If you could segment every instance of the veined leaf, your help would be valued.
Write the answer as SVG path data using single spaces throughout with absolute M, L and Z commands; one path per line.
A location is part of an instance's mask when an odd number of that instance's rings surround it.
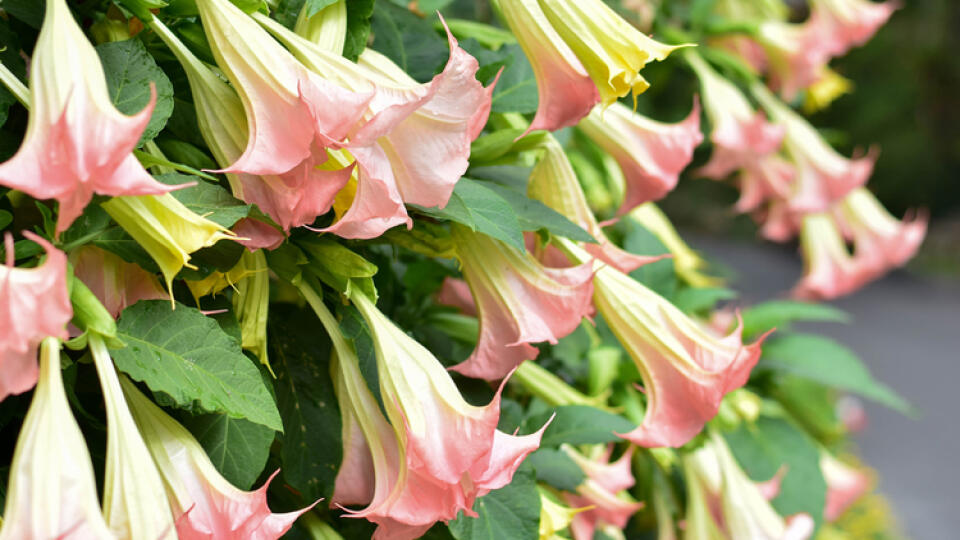
M 598 243 L 587 231 L 564 216 L 539 201 L 532 199 L 513 189 L 494 183 L 483 183 L 484 187 L 492 190 L 505 199 L 517 215 L 521 228 L 525 231 L 534 231 L 544 229 L 555 235 L 563 236 L 576 241 L 592 243 Z
M 249 490 L 265 467 L 276 432 L 268 427 L 242 419 L 234 418 L 224 414 L 208 414 L 185 419 L 183 423 L 193 434 L 200 443 L 219 472 L 231 483 L 241 489 Z
M 104 69 L 111 98 L 119 110 L 128 115 L 140 112 L 150 101 L 152 83 L 156 91 L 156 103 L 150 120 L 141 137 L 140 143 L 151 140 L 162 130 L 173 111 L 173 86 L 166 74 L 158 67 L 154 59 L 147 51 L 140 39 L 134 38 L 123 41 L 103 43 L 95 47 Z
M 588 406 L 578 405 L 572 406 L 561 406 L 554 409 L 527 419 L 525 432 L 530 433 L 541 427 L 555 413 L 555 417 L 545 432 L 541 441 L 541 448 L 557 446 L 564 443 L 576 445 L 581 444 L 598 444 L 622 440 L 617 434 L 627 433 L 637 426 L 621 416 Z
M 475 518 L 467 517 L 461 513 L 456 520 L 449 523 L 449 530 L 456 540 L 535 540 L 539 538 L 538 532 L 541 504 L 533 474 L 527 467 L 522 467 L 514 475 L 511 483 L 476 500 L 473 509 L 479 516 Z
M 415 207 L 422 213 L 435 218 L 458 222 L 477 232 L 493 237 L 521 250 L 525 249 L 521 225 L 517 215 L 510 203 L 483 183 L 466 178 L 460 178 L 447 205 L 444 209 Z
M 176 185 L 194 182 L 195 185 L 173 191 L 171 195 L 184 205 L 195 213 L 224 227 L 230 227 L 250 213 L 252 206 L 237 199 L 225 188 L 190 176 L 176 173 L 169 173 L 156 176 L 157 181 L 170 185 Z
M 761 303 L 745 310 L 742 314 L 743 320 L 743 332 L 745 336 L 760 334 L 774 328 L 782 331 L 788 329 L 792 322 L 801 321 L 833 322 L 844 323 L 849 322 L 850 318 L 848 314 L 843 311 L 828 305 L 787 300 L 778 300 Z

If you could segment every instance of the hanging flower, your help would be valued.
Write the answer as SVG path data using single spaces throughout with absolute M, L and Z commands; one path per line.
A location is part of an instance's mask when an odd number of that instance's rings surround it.
M 66 324 L 71 320 L 73 313 L 66 282 L 66 256 L 42 238 L 28 231 L 23 231 L 24 237 L 39 244 L 46 251 L 46 259 L 42 265 L 29 269 L 14 267 L 14 244 L 12 235 L 5 233 L 5 247 L 6 265 L 0 265 L 0 328 L 4 328 L 0 336 L 0 401 L 12 394 L 20 394 L 32 388 L 37 383 L 38 371 L 36 357 L 38 344 L 46 337 L 67 338 Z
M 623 272 L 628 273 L 643 265 L 662 258 L 637 255 L 624 251 L 610 241 L 605 235 L 589 206 L 571 163 L 559 143 L 551 136 L 540 145 L 544 153 L 529 176 L 528 195 L 532 198 L 540 201 L 580 226 L 597 240 L 597 244 L 582 244 L 583 248 L 593 255 Z
M 804 260 L 804 275 L 792 292 L 796 298 L 810 300 L 823 300 L 837 298 L 851 293 L 873 280 L 881 273 L 882 269 L 868 263 L 866 259 L 855 258 L 850 253 L 838 228 L 830 216 L 826 214 L 813 214 L 803 217 L 800 242 Z
M 527 131 L 540 130 L 552 131 L 574 125 L 600 102 L 600 95 L 596 85 L 574 52 L 551 25 L 537 0 L 503 0 L 499 4 L 505 21 L 531 63 L 537 84 L 539 103 L 536 114 Z
M 641 509 L 644 505 L 634 500 L 625 491 L 634 485 L 635 481 L 631 471 L 632 447 L 615 462 L 609 463 L 612 447 L 592 459 L 581 454 L 565 444 L 561 448 L 566 455 L 573 459 L 586 475 L 586 479 L 576 488 L 576 495 L 568 494 L 564 496 L 567 504 L 574 508 L 585 507 L 590 508 L 574 516 L 570 528 L 575 540 L 591 540 L 594 536 L 595 530 L 608 525 L 615 529 L 620 530 L 624 528 L 632 515 Z
M 189 263 L 190 254 L 202 248 L 212 246 L 221 239 L 233 239 L 233 232 L 209 220 L 196 214 L 169 194 L 159 196 L 117 197 L 101 203 L 101 207 L 142 247 L 151 255 L 163 274 L 168 291 L 172 291 L 172 280 L 183 267 L 196 268 Z
M 473 232 L 465 227 L 453 225 L 452 236 L 463 274 L 473 293 L 480 322 L 480 331 L 476 348 L 469 358 L 451 369 L 470 377 L 497 380 L 504 378 L 522 362 L 536 357 L 539 351 L 529 343 L 545 341 L 553 343 L 575 330 L 584 316 L 590 314 L 593 270 L 589 264 L 568 268 L 546 268 L 529 253 L 508 246 L 483 234 Z
M 877 3 L 869 0 L 812 0 L 810 18 L 826 28 L 830 39 L 827 44 L 829 52 L 835 56 L 842 56 L 852 48 L 866 43 L 900 6 L 899 2 L 891 1 Z
M 537 0 L 551 25 L 575 54 L 596 86 L 603 106 L 609 106 L 630 92 L 635 97 L 648 89 L 649 83 L 638 73 L 644 66 L 654 60 L 662 61 L 673 51 L 684 46 L 669 46 L 651 39 L 627 22 L 601 0 Z
M 150 119 L 156 95 L 153 88 L 150 102 L 142 111 L 129 118 L 116 109 L 109 96 L 103 69 L 96 52 L 74 20 L 65 0 L 50 0 L 45 11 L 42 28 L 32 55 L 30 73 L 31 111 L 24 141 L 14 157 L 0 165 L 0 184 L 22 191 L 38 199 L 56 199 L 60 204 L 56 231 L 61 233 L 80 215 L 94 193 L 106 195 L 140 195 L 165 193 L 177 188 L 155 181 L 144 169 L 131 153 Z
M 711 434 L 709 441 L 686 457 L 684 461 L 688 484 L 696 482 L 699 486 L 690 488 L 695 498 L 688 506 L 688 538 L 697 536 L 690 536 L 691 528 L 707 535 L 702 538 L 719 538 L 763 540 L 805 540 L 812 534 L 815 526 L 813 519 L 807 514 L 797 514 L 785 519 L 776 513 L 754 482 L 750 480 L 735 459 L 726 443 L 719 435 Z M 725 534 L 718 534 L 721 529 Z
M 870 490 L 872 482 L 869 476 L 862 470 L 842 462 L 827 451 L 822 450 L 820 459 L 820 467 L 827 485 L 826 501 L 824 512 L 824 518 L 828 521 L 833 522 L 840 518 L 856 501 Z
M 86 245 L 70 253 L 70 260 L 74 270 L 74 275 L 83 282 L 97 297 L 111 315 L 115 318 L 127 307 L 141 300 L 165 299 L 167 296 L 154 274 L 149 273 L 136 264 L 126 262 L 118 256 L 92 245 Z
M 597 144 L 616 159 L 626 177 L 626 194 L 619 213 L 624 213 L 643 203 L 660 199 L 676 186 L 681 172 L 692 160 L 694 149 L 704 140 L 700 128 L 700 104 L 695 100 L 692 112 L 684 121 L 674 124 L 661 123 L 642 116 L 620 104 L 614 104 L 605 110 L 596 107 L 578 126 Z
M 681 446 L 695 436 L 716 413 L 724 395 L 745 384 L 760 355 L 760 342 L 749 345 L 742 344 L 740 327 L 725 337 L 718 337 L 706 327 L 691 320 L 672 304 L 630 277 L 602 263 L 595 263 L 594 304 L 620 342 L 633 359 L 641 375 L 647 400 L 647 408 L 643 423 L 633 431 L 622 436 L 635 444 L 646 447 Z M 562 249 L 575 261 L 586 262 L 592 259 L 587 253 L 564 239 L 558 239 Z
M 104 397 L 107 421 L 107 440 L 103 503 L 104 515 L 112 531 L 120 538 L 141 539 L 176 540 L 178 536 L 174 528 L 174 518 L 164 493 L 164 483 L 137 427 L 125 400 L 119 379 L 103 339 L 98 334 L 90 333 L 88 341 Z
M 65 540 L 110 540 L 115 539 L 101 513 L 97 495 L 97 487 L 89 453 L 79 426 L 71 413 L 60 372 L 60 343 L 54 338 L 48 338 L 41 343 L 39 379 L 16 444 L 6 491 L 0 539 L 11 540 L 55 538 Z
M 924 239 L 927 226 L 927 218 L 924 214 L 912 219 L 900 221 L 893 217 L 873 195 L 865 188 L 859 188 L 852 191 L 839 205 L 839 218 L 845 232 L 852 237 L 855 245 L 855 257 L 868 267 L 877 268 L 878 272 L 901 266 L 914 256 Z
M 263 250 L 253 252 L 244 252 L 238 265 L 242 265 L 247 271 L 249 275 L 239 281 L 233 299 L 234 311 L 240 325 L 242 347 L 254 353 L 262 364 L 269 367 L 267 348 L 267 327 L 270 296 L 270 281 L 266 259 Z
M 781 20 L 767 20 L 760 25 L 757 41 L 763 46 L 768 60 L 767 64 L 771 88 L 777 91 L 785 100 L 792 101 L 800 91 L 807 88 L 819 79 L 830 60 L 829 30 L 815 20 L 809 20 L 802 23 L 792 23 Z
M 543 488 L 537 487 L 540 495 L 541 510 L 538 533 L 539 533 L 539 540 L 564 540 L 565 537 L 560 535 L 559 533 L 570 526 L 575 516 L 580 512 L 587 510 L 589 508 L 571 508 L 565 505 L 550 493 Z
M 266 503 L 266 489 L 276 473 L 258 490 L 249 492 L 238 489 L 221 476 L 203 449 L 190 432 L 155 405 L 125 377 L 120 383 L 146 447 L 162 477 L 168 502 L 176 517 L 176 534 L 182 540 L 242 538 L 253 540 L 276 540 L 288 531 L 296 519 L 310 508 L 281 514 L 271 513 Z

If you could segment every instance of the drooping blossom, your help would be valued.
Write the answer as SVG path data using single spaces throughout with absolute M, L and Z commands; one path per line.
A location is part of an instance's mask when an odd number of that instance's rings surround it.
M 579 466 L 585 474 L 585 479 L 576 489 L 576 494 L 564 494 L 564 498 L 568 505 L 574 508 L 589 508 L 574 516 L 570 528 L 575 540 L 591 540 L 596 530 L 608 525 L 615 529 L 623 529 L 632 515 L 641 509 L 644 505 L 634 500 L 625 491 L 634 485 L 635 480 L 631 471 L 632 446 L 614 463 L 609 462 L 612 447 L 607 449 L 600 455 L 591 458 L 581 454 L 569 446 L 565 445 L 560 449 Z
M 829 214 L 811 214 L 803 217 L 800 238 L 800 244 L 804 261 L 804 275 L 792 291 L 796 298 L 808 300 L 827 300 L 850 294 L 876 278 L 880 274 L 881 270 L 852 255 L 846 245 L 840 231 Z
M 182 540 L 225 539 L 276 540 L 289 530 L 295 520 L 309 508 L 286 513 L 271 513 L 266 502 L 266 489 L 276 473 L 259 489 L 249 492 L 236 488 L 221 475 L 192 434 L 143 395 L 132 382 L 125 378 L 120 383 L 146 447 L 163 481 L 165 498 L 176 517 L 176 535 Z
M 596 85 L 579 59 L 550 23 L 537 0 L 504 0 L 499 4 L 505 21 L 530 61 L 537 84 L 539 102 L 537 112 L 527 131 L 542 130 L 553 131 L 576 124 L 600 102 L 600 95 Z
M 10 160 L 0 164 L 0 184 L 22 191 L 37 199 L 55 199 L 60 203 L 56 231 L 61 233 L 80 215 L 94 193 L 106 195 L 140 195 L 165 193 L 177 188 L 155 181 L 131 153 L 150 119 L 156 95 L 153 89 L 150 103 L 136 115 L 128 117 L 118 111 L 112 103 L 98 55 L 75 21 L 65 0 L 51 0 L 47 4 L 41 29 L 31 60 L 30 79 L 30 112 L 26 134 L 19 150 Z
M 784 143 L 786 151 L 793 163 L 796 171 L 793 188 L 788 201 L 791 210 L 804 213 L 825 211 L 842 199 L 852 190 L 865 184 L 872 173 L 875 160 L 874 154 L 854 159 L 846 159 L 830 146 L 810 123 L 760 85 L 756 84 L 752 88 L 754 94 L 774 120 L 786 129 Z
M 645 65 L 654 60 L 662 61 L 673 51 L 686 45 L 672 46 L 655 41 L 635 28 L 601 0 L 538 0 L 539 5 L 551 25 L 577 57 L 596 86 L 603 106 L 608 106 L 630 93 L 635 97 L 649 88 L 649 84 L 639 72 Z
M 100 382 L 105 404 L 107 425 L 106 460 L 104 476 L 103 503 L 104 515 L 111 530 L 120 538 L 148 538 L 162 540 L 176 540 L 178 536 L 174 526 L 174 517 L 164 492 L 164 483 L 139 431 L 124 397 L 119 378 L 102 337 L 92 332 L 87 339 Z
M 251 251 L 255 251 L 259 249 L 273 250 L 280 246 L 286 238 L 283 232 L 268 224 L 263 221 L 253 218 L 242 218 L 231 229 L 237 237 L 236 241 Z
M 474 407 L 464 401 L 449 375 L 429 352 L 397 328 L 364 297 L 354 293 L 353 300 L 365 318 L 374 337 L 381 393 L 387 414 L 386 418 L 360 372 L 356 353 L 340 332 L 338 324 L 317 293 L 304 284 L 300 289 L 330 335 L 334 346 L 333 376 L 343 418 L 344 459 L 337 477 L 333 501 L 336 505 L 367 505 L 360 511 L 348 510 L 349 516 L 365 518 L 378 525 L 374 538 L 378 540 L 408 540 L 419 537 L 436 522 L 454 519 L 459 512 L 475 517 L 472 507 L 476 498 L 507 484 L 526 455 L 538 448 L 543 431 L 518 438 L 495 430 L 499 415 L 499 393 L 487 407 Z
M 111 540 L 115 538 L 103 518 L 98 501 L 96 480 L 84 437 L 70 409 L 61 376 L 60 343 L 54 338 L 46 338 L 40 346 L 40 371 L 32 401 L 17 439 L 8 479 L 0 540 L 42 539 L 55 538 L 65 540 Z
M 168 291 L 172 291 L 172 280 L 183 267 L 196 268 L 190 262 L 190 254 L 202 248 L 212 246 L 221 240 L 234 238 L 233 233 L 220 225 L 195 213 L 168 193 L 161 196 L 115 197 L 101 204 L 102 208 L 142 247 L 147 251 L 159 267 L 164 277 Z
M 462 226 L 454 225 L 451 231 L 463 275 L 472 292 L 481 326 L 476 348 L 467 360 L 451 368 L 467 376 L 492 380 L 502 379 L 524 361 L 537 357 L 538 350 L 529 343 L 547 341 L 553 344 L 577 328 L 583 317 L 590 314 L 593 271 L 590 264 L 567 268 L 547 268 L 532 255 Z
M 770 123 L 763 112 L 755 110 L 736 86 L 716 72 L 696 53 L 688 52 L 686 58 L 699 77 L 705 109 L 711 124 L 710 140 L 713 144 L 713 153 L 710 161 L 699 170 L 699 174 L 720 181 L 738 170 L 741 195 L 735 207 L 740 213 L 754 210 L 767 199 L 773 197 L 787 198 L 794 171 L 786 161 L 775 155 L 783 142 L 785 131 L 783 126 Z
M 36 385 L 38 375 L 37 347 L 45 337 L 67 338 L 66 325 L 73 316 L 66 280 L 67 262 L 66 256 L 45 240 L 29 231 L 23 231 L 24 237 L 39 244 L 46 253 L 46 260 L 40 265 L 31 269 L 14 267 L 14 244 L 12 235 L 7 232 L 4 236 L 6 264 L 0 266 L 0 328 L 4 328 L 0 335 L 0 402 L 9 395 L 23 393 Z
M 578 126 L 597 144 L 616 159 L 626 177 L 626 192 L 619 213 L 625 213 L 643 203 L 660 199 L 676 186 L 680 174 L 693 158 L 693 150 L 704 140 L 700 128 L 700 103 L 695 100 L 692 112 L 684 121 L 672 124 L 655 121 L 638 114 L 622 104 L 614 104 L 605 110 L 597 107 Z
M 596 245 L 588 243 L 581 245 L 591 254 L 624 272 L 630 272 L 643 265 L 661 259 L 657 257 L 636 255 L 623 250 L 611 242 L 605 235 L 589 206 L 571 163 L 559 143 L 552 137 L 547 137 L 541 146 L 543 154 L 530 174 L 528 186 L 528 195 L 532 198 L 540 201 L 569 219 L 581 227 L 597 240 Z
M 902 221 L 898 220 L 887 211 L 876 197 L 865 188 L 859 188 L 852 191 L 839 205 L 837 216 L 845 233 L 853 240 L 855 247 L 855 257 L 868 266 L 883 271 L 901 266 L 914 256 L 924 239 L 927 227 L 927 218 L 924 214 Z
M 842 56 L 852 48 L 865 44 L 901 5 L 896 1 L 875 2 L 868 0 L 812 0 L 810 19 L 823 26 L 828 39 L 826 45 L 828 52 L 834 56 Z
M 609 266 L 599 262 L 595 264 L 594 304 L 622 345 L 633 359 L 640 373 L 647 398 L 647 409 L 642 424 L 622 437 L 644 447 L 681 446 L 695 436 L 716 413 L 724 395 L 745 384 L 760 355 L 760 342 L 748 345 L 742 343 L 740 326 L 724 338 L 714 334 L 709 328 L 690 319 L 672 304 L 637 281 Z M 573 243 L 561 238 L 557 240 L 564 252 L 576 262 L 587 262 L 593 258 Z
M 243 266 L 247 272 L 247 276 L 239 281 L 233 298 L 234 311 L 240 326 L 242 347 L 254 353 L 261 363 L 269 367 L 267 348 L 267 326 L 270 296 L 270 281 L 266 258 L 262 249 L 255 252 L 244 251 L 238 264 Z
M 281 41 L 312 71 L 356 92 L 373 85 L 376 91 L 364 115 L 366 123 L 350 134 L 348 148 L 359 160 L 365 153 L 378 162 L 373 168 L 388 167 L 391 174 L 385 181 L 393 182 L 404 202 L 429 207 L 446 205 L 457 181 L 467 169 L 471 142 L 479 135 L 489 115 L 493 85 L 485 89 L 476 78 L 479 62 L 461 48 L 447 29 L 450 56 L 443 70 L 428 83 L 418 83 L 386 57 L 374 51 L 364 51 L 357 65 L 293 33 L 266 16 L 255 15 L 256 20 Z M 350 208 L 328 231 L 343 235 L 353 229 L 366 229 L 369 217 L 365 210 L 376 203 L 376 193 L 364 195 L 364 185 L 358 184 L 357 196 Z
M 672 257 L 674 265 L 675 272 L 680 278 L 693 287 L 712 287 L 721 284 L 722 280 L 702 273 L 703 269 L 707 267 L 707 262 L 685 242 L 663 211 L 653 203 L 646 203 L 637 207 L 628 214 L 626 218 L 635 221 L 654 234 L 667 249 Z
M 683 463 L 690 497 L 688 504 L 686 523 L 687 538 L 773 540 L 805 540 L 813 534 L 815 523 L 808 514 L 796 514 L 785 519 L 777 513 L 737 462 L 726 443 L 719 435 L 711 434 L 709 440 L 701 447 L 685 456 Z
M 820 467 L 827 485 L 826 501 L 824 511 L 824 518 L 828 521 L 836 521 L 861 497 L 871 490 L 872 481 L 869 475 L 861 469 L 844 463 L 828 452 L 823 450 L 820 457 Z
M 767 20 L 760 25 L 757 40 L 763 47 L 766 53 L 768 74 L 770 86 L 786 100 L 793 100 L 798 93 L 816 82 L 821 77 L 831 58 L 829 39 L 829 30 L 815 20 L 808 20 L 802 23 L 794 23 L 781 20 Z
M 539 526 L 538 530 L 539 540 L 566 540 L 559 533 L 570 526 L 576 514 L 588 508 L 571 508 L 565 505 L 555 496 L 543 488 L 538 486 L 538 490 L 540 495 L 540 509 L 541 507 Z
M 118 256 L 92 245 L 86 245 L 71 252 L 70 259 L 76 277 L 82 281 L 97 297 L 111 315 L 115 318 L 127 307 L 141 300 L 166 299 L 168 294 L 162 288 L 155 275 L 146 271 L 138 265 L 126 262 Z

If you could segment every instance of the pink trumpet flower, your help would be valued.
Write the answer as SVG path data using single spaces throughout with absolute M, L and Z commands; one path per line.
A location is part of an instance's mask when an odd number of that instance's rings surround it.
M 636 255 L 623 250 L 611 242 L 605 235 L 589 206 L 571 163 L 557 140 L 549 137 L 540 145 L 544 153 L 530 175 L 528 186 L 528 195 L 532 198 L 539 200 L 583 228 L 597 240 L 597 244 L 582 244 L 583 248 L 593 255 L 623 272 L 628 273 L 643 265 L 659 260 L 663 257 L 656 257 Z
M 693 158 L 693 150 L 704 140 L 700 128 L 700 104 L 695 100 L 691 114 L 680 123 L 670 124 L 655 121 L 642 116 L 620 104 L 614 104 L 605 110 L 596 107 L 578 126 L 596 143 L 615 158 L 626 178 L 626 195 L 619 212 L 623 214 L 643 203 L 660 199 L 676 186 L 680 174 Z
M 825 32 L 829 37 L 827 43 L 828 51 L 835 56 L 843 56 L 853 47 L 863 45 L 888 21 L 894 11 L 900 8 L 900 3 L 896 1 L 889 1 L 877 3 L 867 0 L 812 0 L 811 19 L 825 28 Z
M 295 520 L 311 507 L 288 513 L 272 513 L 267 506 L 266 490 L 276 473 L 258 490 L 249 492 L 236 488 L 220 475 L 202 447 L 187 430 L 150 401 L 127 379 L 123 377 L 121 384 L 133 416 L 161 476 L 170 505 L 176 517 L 176 534 L 182 540 L 238 539 L 261 540 L 276 540 L 289 530 Z
M 859 499 L 871 489 L 872 479 L 862 470 L 847 464 L 841 461 L 825 450 L 821 452 L 820 467 L 827 485 L 826 502 L 824 512 L 824 518 L 828 521 L 835 521 L 840 517 Z
M 115 318 L 119 316 L 123 309 L 141 300 L 164 299 L 168 297 L 156 277 L 135 264 L 126 262 L 116 255 L 91 245 L 86 245 L 70 253 L 70 260 L 74 269 L 74 275 L 83 282 L 97 297 L 111 315 Z
M 770 85 L 785 99 L 789 101 L 794 99 L 800 91 L 806 89 L 820 79 L 830 60 L 830 31 L 814 18 L 801 23 L 791 23 L 779 20 L 769 20 L 761 24 L 757 38 L 766 52 Z
M 156 95 L 153 87 L 150 102 L 142 111 L 129 118 L 117 110 L 110 99 L 103 70 L 96 52 L 74 20 L 65 0 L 49 0 L 32 58 L 30 72 L 31 106 L 26 135 L 18 152 L 9 160 L 0 165 L 0 184 L 22 191 L 37 199 L 56 199 L 60 204 L 56 230 L 61 233 L 80 215 L 94 193 L 113 196 L 160 194 L 176 189 L 153 179 L 131 153 L 150 119 Z
M 59 342 L 54 338 L 48 338 L 41 343 L 39 380 L 17 441 L 10 470 L 0 535 L 0 540 L 44 539 L 73 540 L 115 540 L 104 519 L 98 502 L 96 480 L 84 437 L 71 413 L 61 376 Z
M 472 507 L 476 498 L 507 484 L 526 455 L 538 448 L 543 431 L 518 438 L 495 430 L 499 415 L 499 393 L 487 407 L 474 407 L 465 402 L 448 374 L 431 354 L 397 328 L 373 306 L 372 302 L 356 293 L 353 299 L 370 326 L 374 337 L 383 400 L 390 422 L 385 417 L 360 372 L 356 353 L 340 332 L 338 324 L 317 293 L 302 284 L 301 290 L 327 330 L 334 344 L 333 373 L 336 391 L 344 419 L 343 425 L 344 459 L 337 477 L 333 502 L 339 505 L 367 504 L 366 508 L 358 511 L 348 510 L 350 517 L 362 517 L 379 525 L 373 537 L 378 540 L 408 540 L 419 537 L 436 522 L 454 519 L 460 511 L 475 517 Z
M 20 394 L 30 389 L 37 383 L 38 369 L 36 358 L 38 345 L 45 337 L 68 338 L 66 326 L 73 316 L 66 280 L 67 260 L 65 255 L 43 239 L 28 231 L 23 231 L 24 237 L 41 245 L 46 253 L 46 260 L 38 267 L 27 269 L 14 267 L 14 244 L 12 235 L 5 233 L 5 243 L 6 265 L 0 265 L 0 328 L 4 329 L 0 337 L 0 401 L 12 394 Z
M 586 479 L 576 488 L 576 495 L 564 494 L 565 502 L 572 508 L 589 508 L 574 516 L 570 528 L 575 540 L 591 540 L 597 528 L 611 526 L 617 529 L 623 529 L 632 515 L 641 509 L 645 505 L 632 499 L 625 491 L 634 485 L 635 481 L 631 471 L 631 460 L 634 449 L 632 445 L 623 456 L 613 463 L 609 462 L 611 448 L 607 449 L 604 454 L 592 459 L 578 453 L 571 447 L 564 445 L 561 450 L 578 464 L 586 475 Z
M 924 213 L 912 219 L 900 221 L 893 217 L 867 188 L 859 188 L 852 191 L 839 205 L 838 217 L 845 233 L 853 238 L 855 249 L 855 257 L 869 267 L 877 268 L 879 272 L 901 266 L 914 256 L 924 239 L 927 227 L 927 218 Z
M 800 299 L 811 300 L 828 300 L 852 293 L 878 276 L 883 271 L 866 263 L 864 259 L 857 258 L 851 255 L 838 228 L 832 218 L 827 214 L 811 214 L 803 217 L 800 238 L 801 249 L 804 257 L 804 275 L 793 291 L 793 296 Z
M 539 102 L 536 114 L 527 131 L 540 130 L 553 131 L 576 124 L 600 102 L 600 95 L 595 84 L 578 58 L 549 22 L 537 0 L 505 0 L 499 4 L 506 22 L 530 61 L 537 83 Z
M 529 343 L 546 341 L 553 343 L 572 332 L 592 310 L 591 301 L 593 271 L 590 264 L 567 268 L 546 268 L 529 253 L 506 245 L 483 234 L 455 225 L 451 231 L 463 274 L 473 294 L 480 322 L 480 331 L 476 348 L 469 358 L 451 369 L 467 376 L 492 380 L 501 380 L 524 361 L 535 358 L 539 351 Z
M 762 339 L 752 345 L 743 345 L 739 327 L 725 337 L 718 337 L 706 327 L 692 320 L 669 302 L 630 277 L 603 263 L 595 262 L 594 304 L 620 342 L 633 359 L 641 375 L 647 399 L 647 410 L 642 424 L 622 437 L 643 447 L 681 446 L 699 433 L 707 421 L 716 415 L 723 396 L 746 383 L 750 373 L 759 358 Z M 557 243 L 573 261 L 586 262 L 593 258 L 573 243 L 561 238 Z

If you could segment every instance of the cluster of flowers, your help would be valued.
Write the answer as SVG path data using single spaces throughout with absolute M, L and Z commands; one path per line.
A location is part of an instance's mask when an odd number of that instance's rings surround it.
M 173 279 L 196 251 L 225 239 L 248 247 L 235 271 L 188 284 L 197 298 L 238 283 L 234 298 L 244 346 L 266 364 L 266 326 L 270 279 L 265 251 L 281 246 L 291 228 L 310 226 L 332 210 L 335 221 L 315 231 L 350 239 L 372 239 L 397 226 L 413 227 L 407 206 L 444 207 L 469 164 L 471 145 L 487 124 L 494 85 L 477 81 L 478 62 L 449 34 L 449 61 L 430 82 L 419 84 L 386 57 L 367 48 L 356 63 L 343 59 L 344 1 L 332 4 L 289 30 L 261 12 L 245 13 L 228 0 L 195 1 L 216 67 L 203 62 L 157 18 L 142 21 L 181 63 L 193 95 L 199 131 L 237 197 L 263 211 L 228 230 L 183 206 L 169 192 L 181 188 L 156 181 L 133 154 L 153 110 L 153 102 L 135 116 L 123 116 L 112 104 L 98 56 L 63 0 L 47 0 L 42 28 L 30 61 L 29 91 L 5 70 L 0 77 L 30 110 L 27 133 L 18 154 L 0 166 L 0 185 L 59 204 L 54 237 L 67 230 L 97 194 L 111 197 L 100 206 L 155 259 L 164 280 L 91 245 L 65 253 L 37 234 L 22 232 L 47 253 L 41 266 L 18 269 L 12 235 L 6 235 L 6 264 L 0 271 L 0 399 L 35 388 L 12 463 L 0 538 L 279 538 L 304 511 L 273 515 L 266 505 L 266 487 L 244 493 L 223 479 L 192 435 L 115 370 L 107 345 L 117 337 L 114 320 L 127 304 L 171 295 Z M 508 484 L 526 456 L 538 448 L 544 428 L 523 437 L 499 431 L 500 394 L 507 378 L 550 377 L 536 371 L 537 342 L 555 343 L 597 312 L 632 359 L 642 379 L 646 410 L 638 428 L 621 436 L 632 445 L 672 452 L 703 432 L 726 396 L 744 385 L 761 354 L 761 341 L 744 345 L 740 329 L 718 331 L 686 314 L 628 273 L 659 258 L 629 254 L 607 238 L 588 204 L 570 160 L 557 139 L 544 132 L 534 148 L 541 155 L 530 176 L 528 194 L 589 232 L 598 243 L 581 243 L 555 236 L 547 246 L 531 236 L 526 252 L 455 223 L 450 232 L 464 280 L 447 280 L 438 299 L 480 319 L 476 349 L 452 370 L 469 377 L 504 382 L 486 406 L 469 405 L 438 358 L 379 311 L 369 292 L 356 287 L 343 296 L 358 309 L 374 337 L 380 400 L 364 382 L 357 354 L 314 283 L 294 283 L 333 341 L 332 374 L 343 422 L 344 454 L 331 503 L 378 525 L 376 539 L 416 539 L 437 522 L 472 514 L 475 499 Z M 846 160 L 829 147 L 810 125 L 758 82 L 750 88 L 766 115 L 690 48 L 680 53 L 699 76 L 715 153 L 700 174 L 720 179 L 740 170 L 740 211 L 763 211 L 763 235 L 782 241 L 799 231 L 808 267 L 797 295 L 825 299 L 849 292 L 910 258 L 924 235 L 924 221 L 897 222 L 864 188 L 873 159 Z M 616 100 L 648 88 L 640 69 L 678 49 L 649 39 L 600 0 L 499 0 L 501 14 L 532 64 L 541 101 L 527 132 L 576 126 L 618 162 L 627 184 L 619 213 L 647 224 L 669 245 L 672 228 L 650 203 L 672 190 L 701 142 L 700 104 L 678 125 L 644 118 Z M 721 437 L 714 436 L 681 458 L 689 493 L 686 538 L 806 538 L 813 530 L 809 516 L 779 517 L 768 501 L 777 489 L 750 482 Z M 866 40 L 893 8 L 856 0 L 817 0 L 811 20 L 798 27 L 772 18 L 757 31 L 773 83 L 787 96 L 825 77 L 826 59 Z M 577 540 L 592 538 L 595 530 L 619 530 L 642 505 L 624 492 L 633 485 L 630 449 L 613 463 L 610 448 L 587 454 L 564 448 L 588 477 L 572 495 L 543 494 L 541 535 L 547 539 L 568 526 Z M 70 410 L 59 370 L 61 343 L 74 333 L 71 346 L 89 349 L 99 376 L 107 412 L 108 434 L 102 506 L 85 441 Z M 835 518 L 868 483 L 861 473 L 824 454 L 823 469 L 832 485 L 828 514 Z M 760 67 L 753 40 L 734 41 Z M 683 245 L 675 250 L 678 271 L 685 263 Z M 724 10 L 754 4 L 727 0 Z M 668 513 L 660 526 L 673 532 Z

